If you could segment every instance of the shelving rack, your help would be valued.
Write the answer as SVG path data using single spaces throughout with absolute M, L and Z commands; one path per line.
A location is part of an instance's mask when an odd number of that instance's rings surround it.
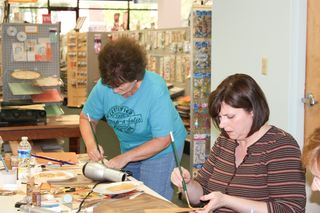
M 70 107 L 81 107 L 84 103 L 92 88 L 95 84 L 99 77 L 98 58 L 98 54 L 103 46 L 108 41 L 110 33 L 104 32 L 87 32 L 83 33 L 75 32 L 69 32 L 67 35 L 67 54 L 66 58 L 67 64 L 67 105 Z
M 190 28 L 171 28 L 167 29 L 150 29 L 131 31 L 118 31 L 112 32 L 112 39 L 116 39 L 124 36 L 133 38 L 139 42 L 145 49 L 147 53 L 147 57 L 148 61 L 147 65 L 147 69 L 155 72 L 162 76 L 167 82 L 179 87 L 185 87 L 185 83 L 190 73 Z
M 191 62 L 191 97 L 190 128 L 191 126 L 190 135 L 190 167 L 192 171 L 192 175 L 196 176 L 198 171 L 203 165 L 210 151 L 210 144 L 211 120 L 208 114 L 208 99 L 211 89 L 211 25 L 212 11 L 211 6 L 193 6 L 191 16 L 191 53 L 192 57 Z

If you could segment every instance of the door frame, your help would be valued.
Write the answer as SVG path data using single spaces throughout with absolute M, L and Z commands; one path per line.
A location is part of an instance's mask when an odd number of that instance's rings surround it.
M 301 100 L 304 96 L 305 90 L 306 61 L 306 39 L 307 17 L 307 0 L 293 0 L 292 3 L 293 13 L 291 19 L 292 26 L 291 27 L 292 30 L 291 35 L 292 36 L 291 40 L 293 49 L 291 52 L 291 70 L 288 77 L 289 79 L 289 96 L 283 98 L 288 98 L 288 111 L 289 117 L 288 126 L 288 130 L 295 138 L 299 144 L 301 149 L 302 149 L 304 142 L 304 105 Z

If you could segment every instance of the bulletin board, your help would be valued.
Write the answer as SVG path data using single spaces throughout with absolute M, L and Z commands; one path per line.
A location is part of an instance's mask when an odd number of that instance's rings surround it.
M 42 78 L 53 76 L 60 77 L 60 71 L 59 60 L 60 62 L 59 24 L 40 24 L 18 23 L 4 23 L 2 26 L 2 60 L 3 82 L 3 101 L 9 101 L 31 99 L 31 94 L 39 94 L 38 90 L 41 90 L 41 88 L 34 87 L 33 82 L 34 79 L 40 76 Z M 21 93 L 15 94 L 11 89 L 17 85 L 23 85 L 18 89 L 28 91 L 28 89 L 32 88 L 32 92 Z M 25 74 L 24 76 L 20 74 Z

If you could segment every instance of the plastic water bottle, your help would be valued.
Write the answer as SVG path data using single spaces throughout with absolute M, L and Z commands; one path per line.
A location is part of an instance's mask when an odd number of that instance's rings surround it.
M 29 142 L 28 141 L 28 137 L 22 137 L 22 139 L 18 146 L 18 179 L 22 181 L 20 182 L 27 182 L 30 175 L 30 168 L 31 150 L 32 148 Z

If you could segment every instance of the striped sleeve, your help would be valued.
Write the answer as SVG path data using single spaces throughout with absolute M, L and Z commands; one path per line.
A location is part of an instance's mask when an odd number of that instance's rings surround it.
M 272 147 L 268 150 L 267 169 L 268 172 L 267 177 L 267 181 L 270 198 L 267 202 L 268 208 L 268 212 L 273 213 L 279 212 L 294 213 L 299 213 L 305 212 L 305 204 L 306 200 L 305 189 L 305 173 L 301 163 L 300 157 L 301 153 L 299 148 L 296 142 L 290 135 L 285 135 L 287 136 L 281 138 L 275 143 L 273 143 Z

